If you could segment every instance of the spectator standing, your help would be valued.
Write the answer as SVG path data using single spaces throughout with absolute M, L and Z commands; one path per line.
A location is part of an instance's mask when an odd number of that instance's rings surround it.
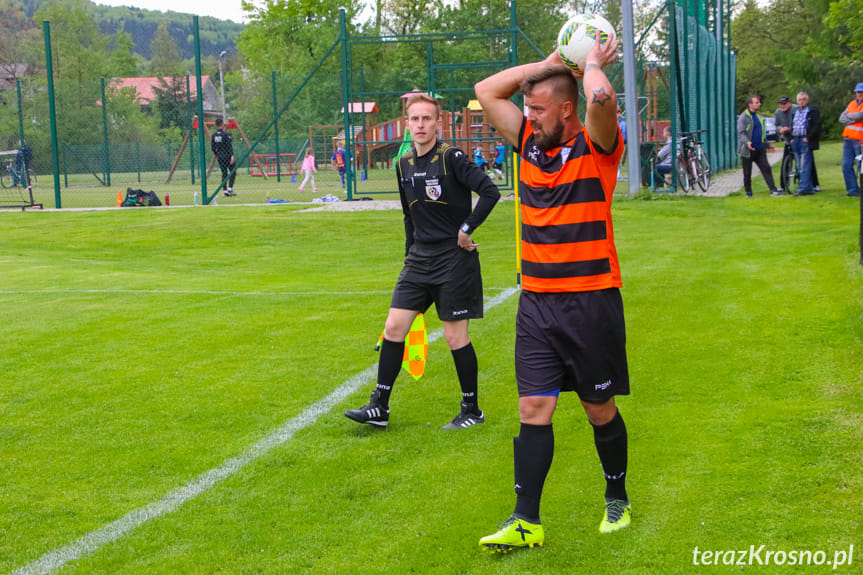
M 795 195 L 800 196 L 811 195 L 816 191 L 820 191 L 815 189 L 812 174 L 814 170 L 814 158 L 813 151 L 819 148 L 820 137 L 822 125 L 820 113 L 816 107 L 810 105 L 808 94 L 800 91 L 797 96 L 798 107 L 793 116 L 792 133 L 792 148 L 796 158 L 800 177 L 798 190 Z
M 767 158 L 767 153 L 770 149 L 766 141 L 766 131 L 764 119 L 756 113 L 761 108 L 761 98 L 756 95 L 751 95 L 747 100 L 747 109 L 740 114 L 737 121 L 738 147 L 738 153 L 741 157 L 743 172 L 743 182 L 746 196 L 751 198 L 753 194 L 751 182 L 752 167 L 753 163 L 757 165 L 763 176 L 772 196 L 782 195 L 782 191 L 776 189 L 770 165 Z
M 19 147 L 16 154 L 15 163 L 16 173 L 13 178 L 13 185 L 16 186 L 20 184 L 24 187 L 29 189 L 31 185 L 29 174 L 29 169 L 33 156 L 32 150 L 23 140 L 19 140 Z
M 855 91 L 856 99 L 851 101 L 841 114 L 839 120 L 844 127 L 843 132 L 843 146 L 842 169 L 845 182 L 846 195 L 850 197 L 860 197 L 860 191 L 857 178 L 854 172 L 854 164 L 856 157 L 861 154 L 861 142 L 863 142 L 863 82 L 856 84 Z

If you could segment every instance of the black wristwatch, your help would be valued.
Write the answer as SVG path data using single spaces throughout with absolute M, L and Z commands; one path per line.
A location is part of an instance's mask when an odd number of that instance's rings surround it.
M 469 235 L 472 233 L 472 230 L 468 223 L 463 223 L 461 227 L 460 226 L 460 231 L 461 231 Z

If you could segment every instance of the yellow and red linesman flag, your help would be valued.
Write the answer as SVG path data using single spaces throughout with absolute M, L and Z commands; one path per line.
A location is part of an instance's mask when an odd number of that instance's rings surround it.
M 416 381 L 423 375 L 428 353 L 428 336 L 425 322 L 422 312 L 416 316 L 406 339 L 404 352 L 402 366 Z M 379 350 L 385 335 L 384 331 L 381 335 L 374 350 Z

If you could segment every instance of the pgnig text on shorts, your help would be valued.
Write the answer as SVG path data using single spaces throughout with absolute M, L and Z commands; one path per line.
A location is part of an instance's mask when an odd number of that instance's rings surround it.
M 692 552 L 694 565 L 756 566 L 763 565 L 792 566 L 805 566 L 809 565 L 822 566 L 831 566 L 834 570 L 843 566 L 849 566 L 853 565 L 854 545 L 850 544 L 847 550 L 843 549 L 830 552 L 822 550 L 782 550 L 768 549 L 766 545 L 750 545 L 748 549 L 730 550 L 702 550 L 696 546 Z

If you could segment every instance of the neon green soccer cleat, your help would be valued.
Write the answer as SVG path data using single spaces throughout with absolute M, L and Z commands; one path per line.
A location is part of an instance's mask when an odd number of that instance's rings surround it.
M 601 533 L 610 533 L 624 528 L 629 526 L 631 522 L 631 507 L 629 502 L 619 499 L 612 499 L 607 501 L 605 508 L 605 514 L 599 528 Z
M 543 528 L 541 524 L 534 524 L 511 516 L 500 525 L 499 531 L 480 540 L 479 544 L 482 549 L 494 553 L 506 553 L 516 547 L 527 547 L 542 546 L 544 539 Z

